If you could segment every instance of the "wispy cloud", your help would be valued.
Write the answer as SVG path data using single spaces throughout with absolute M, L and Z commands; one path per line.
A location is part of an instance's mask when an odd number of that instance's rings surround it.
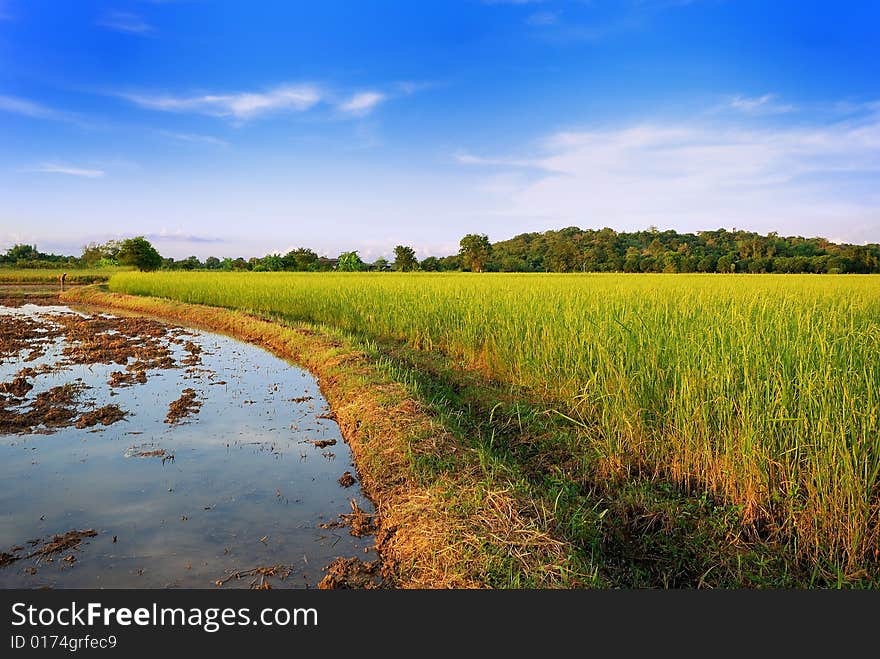
M 0 95 L 0 114 L 5 112 L 35 119 L 63 122 L 88 130 L 100 128 L 101 124 L 95 122 L 91 119 L 75 113 L 61 110 L 27 99 L 20 97 L 4 95 Z
M 229 143 L 222 139 L 213 136 L 189 133 L 181 133 L 162 130 L 158 132 L 163 137 L 180 142 L 211 145 L 213 146 L 228 147 Z
M 34 118 L 66 121 L 70 121 L 71 117 L 65 113 L 53 109 L 29 100 L 18 97 L 0 95 L 0 111 L 12 113 Z
M 796 109 L 794 105 L 779 102 L 778 97 L 774 94 L 767 94 L 757 97 L 749 97 L 738 95 L 731 98 L 725 105 L 726 108 L 749 114 L 782 114 L 792 112 Z
M 151 241 L 169 243 L 189 243 L 206 244 L 225 243 L 224 239 L 216 237 L 193 234 L 186 233 L 179 229 L 173 232 L 166 229 L 162 229 L 158 232 L 145 234 L 145 238 Z
M 72 166 L 60 163 L 47 162 L 39 164 L 35 167 L 23 170 L 23 171 L 35 173 L 58 174 L 94 179 L 105 177 L 105 171 L 99 169 L 85 168 Z
M 160 111 L 182 113 L 195 113 L 219 117 L 229 117 L 240 120 L 246 120 L 274 112 L 305 112 L 322 100 L 322 93 L 316 86 L 307 85 L 285 85 L 263 92 L 243 92 L 227 94 L 210 94 L 194 96 L 181 96 L 138 94 L 119 94 L 124 98 L 142 107 Z
M 339 104 L 338 107 L 341 111 L 352 114 L 359 115 L 367 114 L 379 104 L 386 99 L 386 95 L 382 93 L 373 91 L 366 91 L 353 94 L 349 99 Z
M 387 93 L 375 90 L 361 91 L 344 96 L 329 92 L 314 84 L 286 84 L 264 91 L 225 93 L 184 96 L 138 93 L 120 93 L 119 96 L 143 108 L 167 112 L 200 114 L 243 121 L 275 113 L 302 113 L 310 110 L 322 103 L 334 107 L 345 114 L 353 116 L 364 116 L 391 97 Z M 418 83 L 400 83 L 400 94 L 412 94 L 425 86 Z M 208 141 L 193 139 L 189 141 Z
M 540 167 L 536 160 L 510 158 L 490 157 L 477 156 L 466 151 L 460 151 L 454 154 L 455 161 L 464 165 L 489 166 L 510 167 L 523 167 L 527 168 L 532 167 Z
M 154 31 L 154 27 L 146 22 L 141 16 L 129 12 L 113 11 L 107 13 L 97 21 L 97 25 L 110 30 L 134 34 L 139 34 L 144 35 Z
M 486 166 L 490 177 L 478 185 L 488 192 L 494 184 L 498 215 L 533 218 L 536 226 L 578 224 L 633 229 L 654 225 L 688 229 L 738 226 L 799 234 L 834 235 L 856 242 L 880 239 L 880 195 L 880 113 L 867 104 L 861 116 L 840 121 L 817 121 L 784 127 L 745 125 L 730 118 L 712 122 L 695 117 L 692 122 L 651 122 L 592 130 L 563 131 L 551 134 L 527 157 L 480 158 L 463 154 L 457 159 L 466 166 Z M 519 172 L 526 165 L 534 168 L 530 176 L 509 176 L 498 180 L 498 174 Z

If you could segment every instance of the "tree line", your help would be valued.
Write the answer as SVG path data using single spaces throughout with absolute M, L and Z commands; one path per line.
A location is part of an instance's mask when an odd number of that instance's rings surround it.
M 656 272 L 679 273 L 695 272 L 720 273 L 880 273 L 880 245 L 837 244 L 823 238 L 783 237 L 774 232 L 764 235 L 753 232 L 721 229 L 694 233 L 679 233 L 673 230 L 661 231 L 654 227 L 638 232 L 617 232 L 612 229 L 590 230 L 571 227 L 560 230 L 522 234 L 492 245 L 492 254 L 486 265 L 487 270 L 518 272 Z
M 381 257 L 370 263 L 363 261 L 357 251 L 342 252 L 336 259 L 321 255 L 305 247 L 258 257 L 221 258 L 210 256 L 203 261 L 193 255 L 183 259 L 163 258 L 144 237 L 85 245 L 80 257 L 45 254 L 30 245 L 15 245 L 0 256 L 0 265 L 19 267 L 94 267 L 128 265 L 144 270 L 288 271 L 417 271 L 531 272 L 800 273 L 880 273 L 880 245 L 837 244 L 822 238 L 782 237 L 773 232 L 766 235 L 734 229 L 683 233 L 652 228 L 636 232 L 617 232 L 609 228 L 594 230 L 570 227 L 559 230 L 521 234 L 492 244 L 486 234 L 468 234 L 461 239 L 458 253 L 443 257 L 430 256 L 419 261 L 412 246 L 395 246 L 393 261 Z

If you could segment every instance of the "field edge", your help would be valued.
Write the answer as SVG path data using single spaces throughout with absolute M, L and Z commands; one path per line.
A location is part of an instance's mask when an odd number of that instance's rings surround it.
M 353 454 L 362 489 L 377 509 L 376 551 L 381 560 L 385 583 L 404 588 L 481 588 L 494 586 L 561 587 L 588 587 L 598 585 L 598 571 L 579 562 L 576 551 L 553 533 L 551 515 L 515 494 L 515 488 L 485 477 L 476 452 L 456 439 L 434 416 L 432 412 L 370 358 L 352 337 L 307 323 L 284 325 L 239 311 L 154 298 L 111 293 L 96 285 L 68 290 L 59 297 L 65 303 L 104 307 L 146 314 L 221 333 L 260 346 L 309 370 L 315 377 Z M 418 477 L 423 464 L 451 461 L 455 468 L 432 472 L 431 480 Z

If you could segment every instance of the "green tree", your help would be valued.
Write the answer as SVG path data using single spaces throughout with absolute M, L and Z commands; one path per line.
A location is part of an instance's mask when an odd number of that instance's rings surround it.
M 176 265 L 177 269 L 184 270 L 196 270 L 202 268 L 202 264 L 196 256 L 193 255 L 177 262 Z
M 317 269 L 319 257 L 315 252 L 307 248 L 301 247 L 290 251 L 283 257 L 284 267 L 285 270 L 303 271 L 308 271 Z
M 717 259 L 717 271 L 720 273 L 726 273 L 735 272 L 736 268 L 734 258 L 731 256 L 726 254 Z
M 163 261 L 161 256 L 151 244 L 143 236 L 140 236 L 122 241 L 117 257 L 121 264 L 134 266 L 143 271 L 152 271 L 157 269 L 161 266 Z
M 260 262 L 263 270 L 273 272 L 280 271 L 284 269 L 283 257 L 278 253 L 266 255 Z
M 373 270 L 382 271 L 386 270 L 389 266 L 389 263 L 387 259 L 380 257 L 373 262 L 372 267 Z
M 460 244 L 459 256 L 461 257 L 464 267 L 474 272 L 483 272 L 492 252 L 492 246 L 486 234 L 467 234 L 461 239 Z
M 206 269 L 215 270 L 220 269 L 221 265 L 221 262 L 219 258 L 212 256 L 206 258 L 204 265 Z
M 418 262 L 416 258 L 414 249 L 411 247 L 402 245 L 398 245 L 394 248 L 395 258 L 393 264 L 393 268 L 398 271 L 410 271 L 415 270 L 418 266 Z
M 579 269 L 581 256 L 576 246 L 571 242 L 565 238 L 559 237 L 553 241 L 548 250 L 544 261 L 545 267 L 548 271 L 557 272 L 570 272 Z M 595 269 L 595 258 L 592 265 L 589 269 L 591 270 Z
M 102 244 L 95 242 L 90 243 L 84 246 L 82 252 L 81 259 L 84 264 L 90 267 L 112 264 L 113 265 L 118 265 L 118 256 L 121 246 L 120 241 L 112 240 Z
M 11 263 L 15 263 L 39 259 L 42 255 L 37 249 L 35 245 L 33 246 L 25 244 L 17 244 L 7 250 L 6 256 L 6 260 Z
M 420 269 L 424 271 L 436 271 L 440 269 L 440 262 L 438 258 L 433 256 L 429 256 L 422 260 L 420 264 Z
M 342 271 L 362 271 L 366 269 L 366 266 L 356 251 L 351 251 L 340 254 L 338 261 L 337 270 Z

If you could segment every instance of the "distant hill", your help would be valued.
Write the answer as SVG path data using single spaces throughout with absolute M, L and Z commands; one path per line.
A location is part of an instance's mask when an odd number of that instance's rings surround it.
M 682 233 L 652 229 L 630 233 L 617 232 L 609 228 L 591 230 L 570 227 L 556 231 L 520 234 L 510 239 L 494 243 L 487 270 L 509 272 L 719 272 L 756 273 L 770 272 L 787 273 L 880 273 L 880 245 L 836 244 L 822 238 L 783 237 L 773 233 L 766 235 L 744 231 L 723 229 L 694 233 Z M 455 267 L 455 256 L 437 260 L 438 264 Z
M 606 228 L 594 230 L 569 227 L 564 229 L 522 234 L 493 244 L 483 269 L 492 272 L 678 272 L 765 273 L 880 273 L 880 244 L 861 245 L 837 244 L 823 238 L 783 237 L 773 233 L 766 235 L 745 231 L 720 229 L 695 233 L 682 233 L 653 229 L 629 233 Z M 161 270 L 327 271 L 337 269 L 340 259 L 320 256 L 311 249 L 301 247 L 284 254 L 269 254 L 263 257 L 221 259 L 211 256 L 202 261 L 193 256 L 178 260 L 170 258 L 163 259 Z M 103 245 L 87 244 L 81 257 L 45 254 L 30 245 L 15 245 L 0 255 L 0 267 L 27 268 L 91 267 L 118 264 L 115 257 L 119 246 L 116 240 Z M 427 257 L 419 263 L 419 269 L 426 271 L 464 270 L 465 259 L 456 254 L 444 257 Z M 362 263 L 354 251 L 360 270 L 405 269 L 380 258 L 374 264 Z

